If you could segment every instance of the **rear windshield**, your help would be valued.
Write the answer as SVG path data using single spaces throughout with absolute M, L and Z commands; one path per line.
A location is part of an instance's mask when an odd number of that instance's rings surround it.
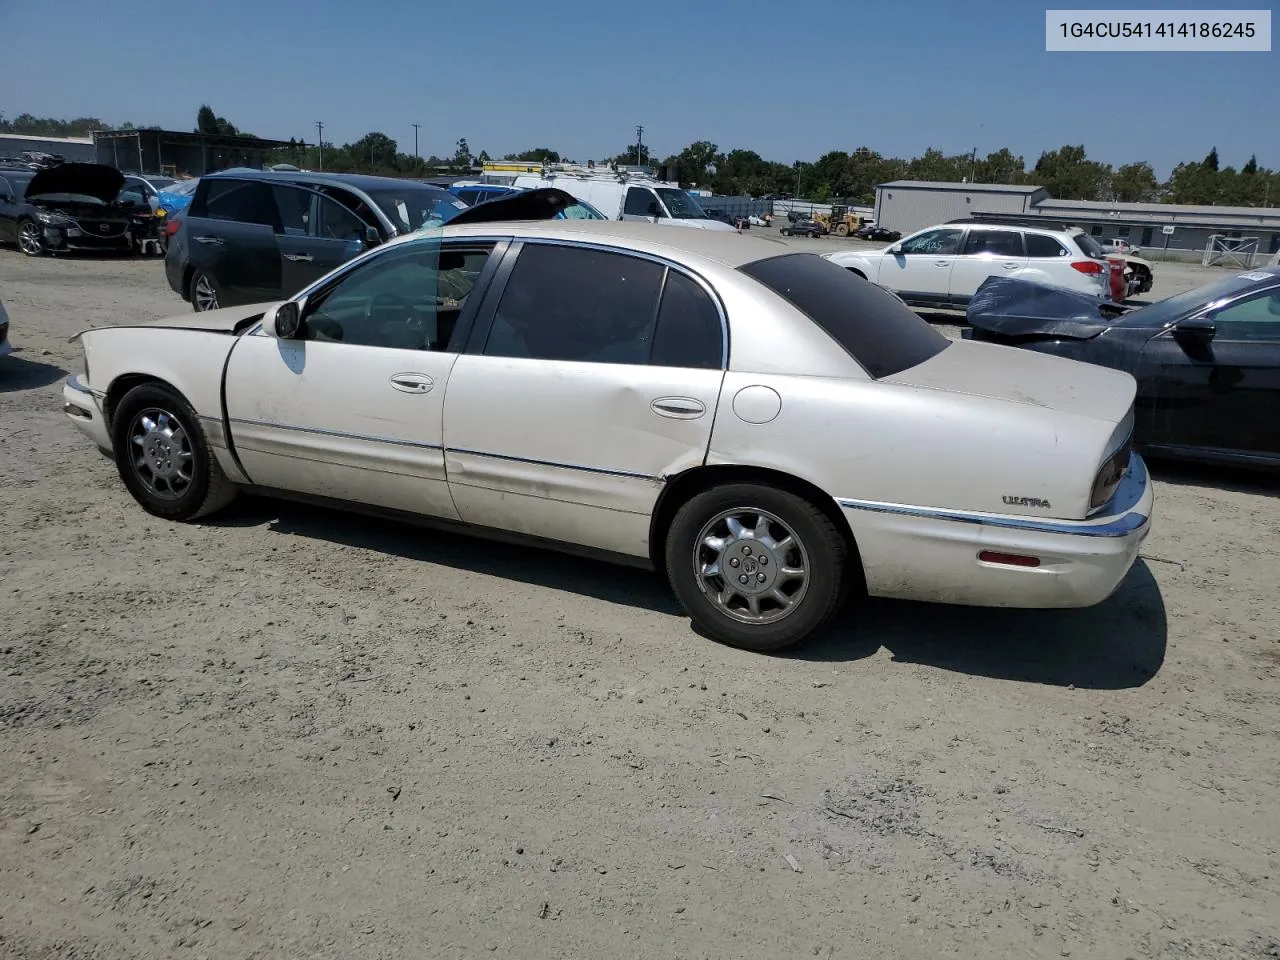
M 945 349 L 951 342 L 884 289 L 815 254 L 799 253 L 773 257 L 746 264 L 739 269 L 783 297 L 817 324 L 874 378 L 888 377 L 922 363 Z
M 1105 252 L 1101 246 L 1092 236 L 1085 234 L 1080 234 L 1075 236 L 1075 241 L 1085 255 L 1090 258 L 1095 259 L 1105 259 Z

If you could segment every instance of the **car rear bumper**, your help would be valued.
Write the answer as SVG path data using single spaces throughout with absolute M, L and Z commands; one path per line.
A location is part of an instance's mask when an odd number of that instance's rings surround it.
M 63 401 L 62 409 L 70 421 L 101 450 L 109 455 L 112 450 L 110 432 L 103 410 L 103 398 L 84 384 L 78 376 L 68 376 L 64 384 L 62 395 Z
M 849 521 L 862 558 L 869 592 L 873 595 L 924 601 L 998 607 L 1059 608 L 1092 606 L 1108 598 L 1128 574 L 1149 531 L 1154 494 L 1143 459 L 1133 455 L 1128 472 L 1108 507 L 1095 516 L 1083 521 L 973 513 L 846 499 L 837 500 Z M 978 558 L 982 552 L 1037 558 L 1037 566 L 1018 566 Z

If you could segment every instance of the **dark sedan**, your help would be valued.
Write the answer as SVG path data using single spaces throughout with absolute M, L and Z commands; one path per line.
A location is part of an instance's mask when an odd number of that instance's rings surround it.
M 990 278 L 980 287 L 968 306 L 966 338 L 1016 346 L 1131 372 L 1138 382 L 1134 430 L 1135 445 L 1149 456 L 1252 465 L 1280 470 L 1280 266 L 1237 272 L 1215 282 L 1140 308 L 1128 309 L 1060 288 L 1009 278 Z
M 116 201 L 126 180 L 119 171 L 105 164 L 65 163 L 36 171 L 0 170 L 0 242 L 15 243 L 25 255 L 34 256 L 71 250 L 128 252 L 132 247 L 131 231 L 135 209 Z

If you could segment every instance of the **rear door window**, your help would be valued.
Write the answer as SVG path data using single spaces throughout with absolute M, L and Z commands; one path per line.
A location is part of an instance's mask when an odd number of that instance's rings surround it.
M 272 192 L 280 214 L 280 223 L 284 234 L 294 236 L 307 236 L 312 200 L 312 193 L 290 186 L 272 185 Z
M 948 347 L 951 342 L 884 289 L 815 254 L 801 253 L 770 257 L 737 268 L 780 295 L 832 337 L 872 378 L 888 377 L 926 361 Z
M 722 369 L 724 364 L 724 333 L 720 313 L 710 296 L 693 280 L 680 272 L 668 269 L 654 335 L 650 364 L 661 366 L 706 369 Z
M 191 214 L 215 219 L 272 226 L 279 232 L 280 219 L 271 185 L 263 181 L 224 179 L 209 179 L 202 207 Z
M 1021 234 L 1015 231 L 971 229 L 965 242 L 963 253 L 967 255 L 985 254 L 1006 257 L 1024 257 Z
M 484 349 L 486 355 L 551 360 L 644 365 L 649 362 L 664 267 L 651 261 L 624 254 L 560 245 L 526 244 L 521 251 L 499 302 Z

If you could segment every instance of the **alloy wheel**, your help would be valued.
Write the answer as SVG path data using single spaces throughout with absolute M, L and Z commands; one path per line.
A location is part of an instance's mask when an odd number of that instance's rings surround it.
M 703 594 L 726 616 L 747 624 L 768 624 L 777 622 L 796 610 L 808 589 L 811 572 L 808 552 L 794 531 L 773 514 L 758 508 L 735 508 L 719 513 L 703 526 L 695 542 L 692 560 L 698 585 Z
M 132 421 L 129 430 L 131 461 L 135 475 L 149 493 L 161 500 L 176 500 L 184 495 L 193 482 L 194 457 L 190 438 L 183 425 L 173 413 L 158 407 L 149 407 L 137 412 Z

